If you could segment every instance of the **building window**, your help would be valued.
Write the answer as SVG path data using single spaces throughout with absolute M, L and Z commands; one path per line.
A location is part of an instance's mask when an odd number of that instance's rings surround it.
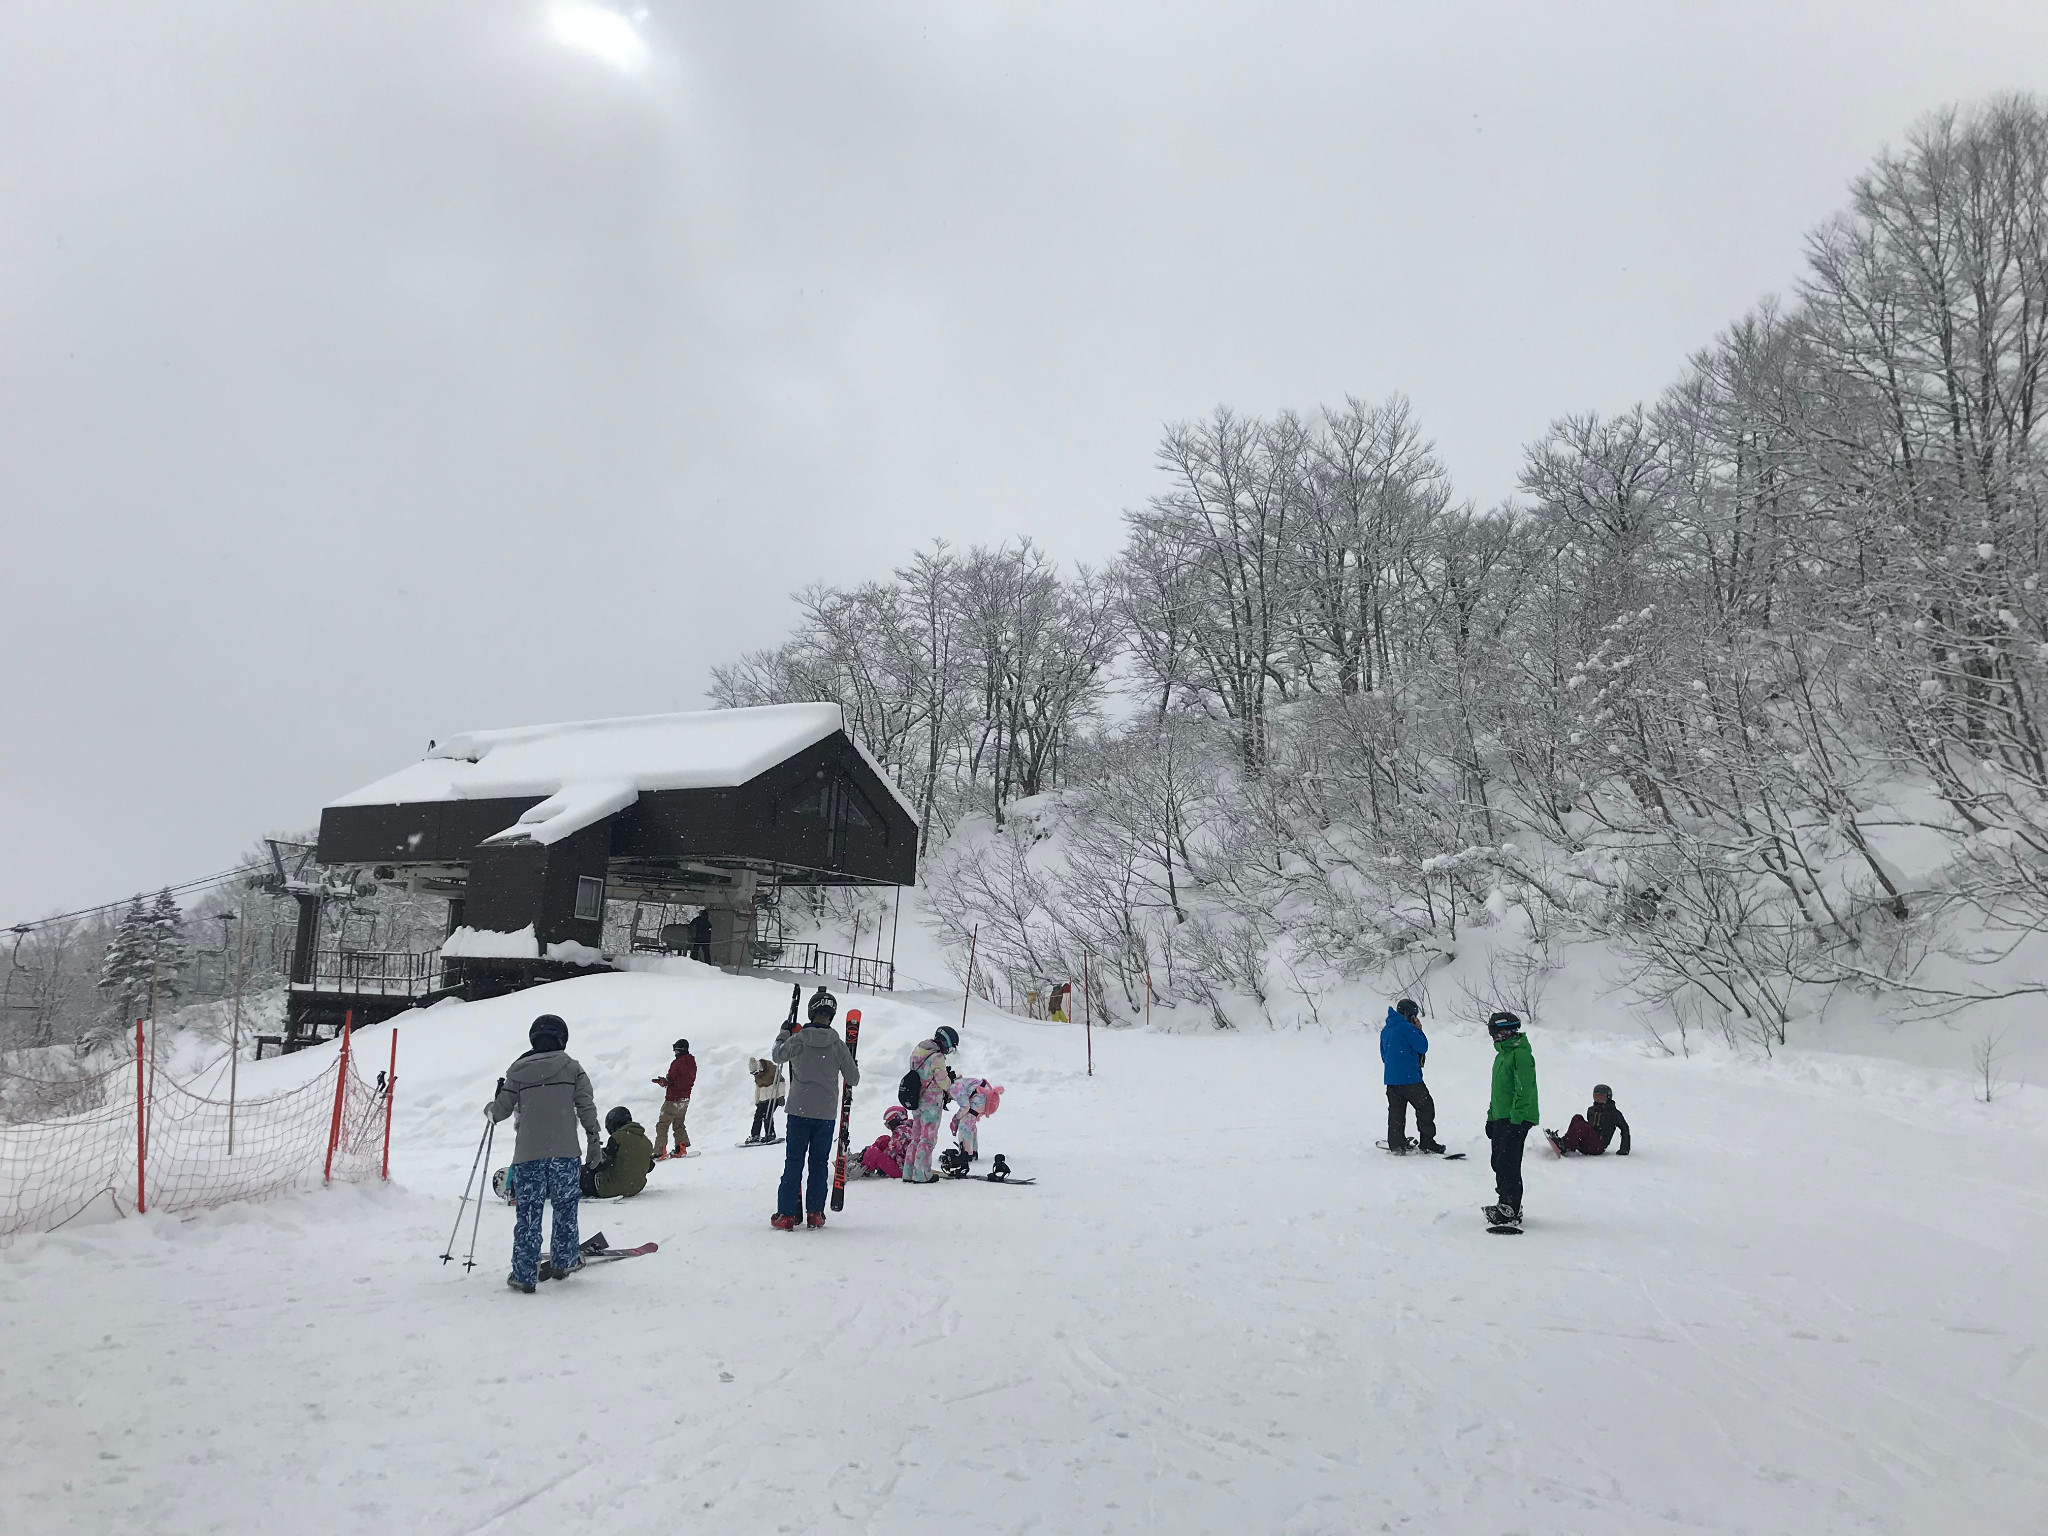
M 579 876 L 577 883 L 574 914 L 576 920 L 603 921 L 605 881 L 602 877 Z

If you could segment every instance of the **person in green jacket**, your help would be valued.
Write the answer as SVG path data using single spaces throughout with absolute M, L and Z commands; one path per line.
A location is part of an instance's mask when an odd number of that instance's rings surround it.
M 1495 1047 L 1486 1133 L 1492 1146 L 1491 1161 L 1496 1180 L 1498 1204 L 1485 1208 L 1488 1222 L 1495 1225 L 1520 1225 L 1523 1192 L 1522 1161 L 1526 1136 L 1540 1119 L 1534 1057 L 1517 1015 L 1502 1010 L 1491 1015 L 1487 1028 Z
M 583 1194 L 595 1198 L 613 1198 L 637 1195 L 644 1189 L 655 1158 L 652 1143 L 626 1107 L 618 1106 L 606 1115 L 605 1126 L 610 1138 L 599 1161 L 583 1170 Z

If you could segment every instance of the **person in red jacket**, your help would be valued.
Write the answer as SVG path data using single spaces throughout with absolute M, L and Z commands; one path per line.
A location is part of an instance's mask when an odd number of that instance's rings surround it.
M 654 1132 L 653 1143 L 656 1160 L 662 1160 L 670 1154 L 664 1151 L 671 1125 L 674 1129 L 674 1156 L 680 1157 L 687 1154 L 689 1147 L 685 1118 L 697 1074 L 697 1064 L 690 1052 L 688 1039 L 678 1039 L 673 1046 L 675 1055 L 666 1075 L 651 1080 L 665 1089 L 665 1097 Z

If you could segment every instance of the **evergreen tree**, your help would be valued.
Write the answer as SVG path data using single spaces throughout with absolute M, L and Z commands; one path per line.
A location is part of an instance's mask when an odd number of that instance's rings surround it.
M 105 996 L 114 1025 L 122 1028 L 147 1013 L 151 975 L 151 920 L 138 893 L 124 913 L 106 955 L 96 986 Z
M 154 962 L 156 997 L 161 1011 L 184 994 L 185 974 L 192 964 L 192 953 L 183 928 L 183 913 L 166 888 L 159 893 L 148 914 L 146 941 L 149 949 L 144 964 Z

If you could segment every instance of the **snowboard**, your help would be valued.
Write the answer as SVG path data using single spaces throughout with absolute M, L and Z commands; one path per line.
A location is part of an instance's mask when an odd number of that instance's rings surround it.
M 1565 1148 L 1559 1134 L 1546 1128 L 1544 1134 L 1548 1140 L 1553 1152 L 1557 1157 L 1561 1158 L 1565 1155 Z
M 777 1136 L 769 1138 L 744 1141 L 735 1145 L 740 1148 L 762 1146 L 781 1145 L 785 1138 Z
M 690 1150 L 680 1153 L 671 1153 L 664 1155 L 658 1155 L 655 1160 L 657 1163 L 701 1156 L 703 1154 L 693 1146 Z
M 1494 1222 L 1489 1214 L 1493 1207 L 1482 1207 L 1482 1215 L 1487 1221 L 1487 1230 L 1490 1234 L 1501 1235 L 1521 1235 L 1523 1228 L 1520 1222 Z
M 1461 1152 L 1450 1152 L 1438 1154 L 1420 1152 L 1413 1148 L 1397 1149 L 1391 1148 L 1385 1140 L 1379 1140 L 1374 1143 L 1380 1150 L 1387 1151 L 1395 1155 L 1404 1155 L 1437 1156 L 1445 1161 L 1462 1160 L 1468 1155 Z

